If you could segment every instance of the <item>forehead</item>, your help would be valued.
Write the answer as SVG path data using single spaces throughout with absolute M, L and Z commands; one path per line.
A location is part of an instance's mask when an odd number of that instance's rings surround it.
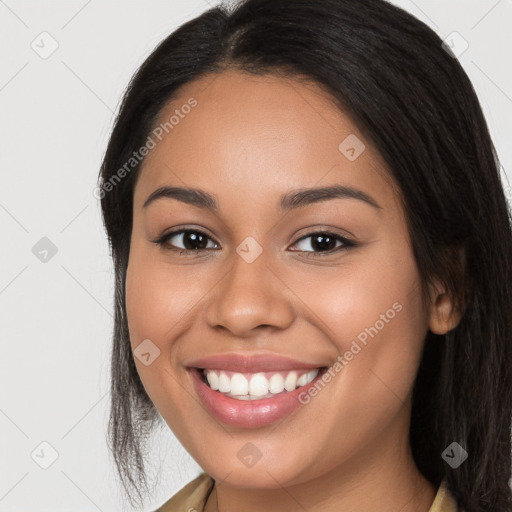
M 277 201 L 285 190 L 341 184 L 360 188 L 372 195 L 380 195 L 382 204 L 390 200 L 392 194 L 385 164 L 379 154 L 363 136 L 351 119 L 335 106 L 331 98 L 318 84 L 270 75 L 258 76 L 239 71 L 230 70 L 217 74 L 211 74 L 185 85 L 173 99 L 163 108 L 155 125 L 161 140 L 153 136 L 156 145 L 147 156 L 140 172 L 135 194 L 135 205 L 140 207 L 145 198 L 157 188 L 164 185 L 197 187 L 210 190 L 222 200 L 251 199 L 259 204 Z

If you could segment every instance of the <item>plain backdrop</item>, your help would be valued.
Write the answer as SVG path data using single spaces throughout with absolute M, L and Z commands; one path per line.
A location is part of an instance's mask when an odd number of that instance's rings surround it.
M 57 0 L 0 0 L 0 231 L 1 235 L 0 298 L 0 508 L 1 512 L 126 511 L 105 442 L 109 397 L 109 356 L 112 325 L 113 272 L 97 199 L 93 193 L 101 160 L 122 93 L 133 73 L 158 43 L 174 29 L 216 3 L 212 0 Z M 472 81 L 485 112 L 503 167 L 503 176 L 509 193 L 507 171 L 512 170 L 512 76 L 510 60 L 512 45 L 512 0 L 398 0 L 393 2 L 419 17 L 444 38 L 451 37 L 460 50 L 469 45 L 459 58 Z M 156 508 L 201 471 L 167 428 L 155 440 L 152 460 L 163 467 L 160 479 L 153 479 L 155 495 L 147 510 Z

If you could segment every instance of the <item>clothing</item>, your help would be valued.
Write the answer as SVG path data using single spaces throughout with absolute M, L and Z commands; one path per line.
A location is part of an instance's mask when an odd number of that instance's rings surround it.
M 214 485 L 214 481 L 210 476 L 203 472 L 196 478 L 190 482 L 158 509 L 154 512 L 203 512 L 208 497 Z M 439 488 L 434 501 L 428 512 L 458 512 L 457 504 L 446 485 L 444 479 Z

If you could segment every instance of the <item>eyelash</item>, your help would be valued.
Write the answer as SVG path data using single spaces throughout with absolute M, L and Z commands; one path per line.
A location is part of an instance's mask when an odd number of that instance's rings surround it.
M 211 249 L 199 249 L 193 250 L 177 248 L 167 244 L 167 241 L 176 235 L 187 233 L 193 233 L 202 235 L 213 241 L 213 239 L 203 232 L 199 230 L 191 229 L 183 229 L 164 234 L 159 239 L 152 241 L 164 249 L 176 252 L 180 255 L 189 255 L 200 256 L 202 252 L 213 250 Z M 292 251 L 295 252 L 303 252 L 312 254 L 315 257 L 327 256 L 357 246 L 358 244 L 348 239 L 330 231 L 314 231 L 298 239 L 293 245 L 295 245 L 300 242 L 315 235 L 326 235 L 334 238 L 338 241 L 341 241 L 344 245 L 327 251 Z

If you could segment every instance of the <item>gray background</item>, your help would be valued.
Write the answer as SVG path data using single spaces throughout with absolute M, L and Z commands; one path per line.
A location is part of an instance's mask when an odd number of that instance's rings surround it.
M 204 0 L 99 1 L 95 0 L 28 1 L 0 0 L 0 176 L 0 228 L 2 237 L 0 275 L 0 508 L 3 512 L 28 511 L 112 511 L 124 509 L 105 441 L 109 394 L 109 356 L 112 321 L 113 274 L 97 200 L 93 195 L 99 165 L 122 93 L 134 71 L 158 43 L 176 27 L 215 3 Z M 459 57 L 479 96 L 506 175 L 512 168 L 512 75 L 509 58 L 512 45 L 512 0 L 402 0 L 393 1 L 430 25 L 443 39 L 456 31 L 464 39 L 449 38 L 460 52 L 466 40 L 469 46 Z M 199 468 L 167 429 L 156 437 L 153 460 L 165 468 L 160 479 L 155 481 L 153 509 L 198 474 Z M 47 55 L 57 43 L 55 53 Z

